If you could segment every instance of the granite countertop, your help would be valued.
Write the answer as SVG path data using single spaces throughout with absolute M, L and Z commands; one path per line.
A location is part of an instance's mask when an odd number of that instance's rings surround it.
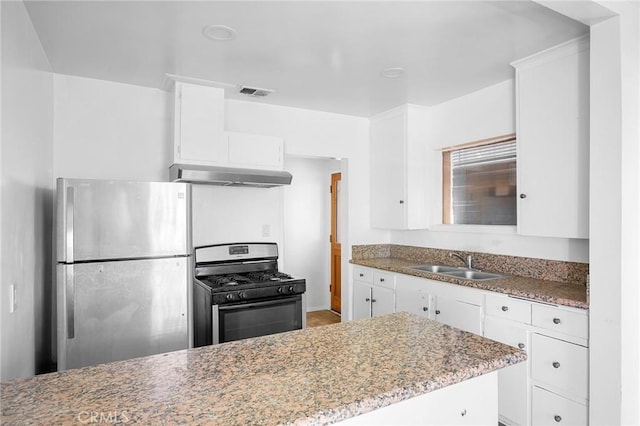
M 113 423 L 176 424 L 326 424 L 345 419 L 490 372 L 527 359 L 524 351 L 407 313 L 389 315 L 180 351 L 49 374 L 1 384 L 2 402 L 0 420 L 1 424 L 71 424 L 103 419 Z
M 584 309 L 588 309 L 587 290 L 586 286 L 578 284 L 551 281 L 517 276 L 509 276 L 503 278 L 479 281 L 474 281 L 411 269 L 410 266 L 415 266 L 422 263 L 406 259 L 385 257 L 378 258 L 351 260 L 352 264 L 370 267 L 383 270 L 436 280 L 454 284 L 486 290 L 548 303 Z M 421 262 L 425 264 L 429 262 Z

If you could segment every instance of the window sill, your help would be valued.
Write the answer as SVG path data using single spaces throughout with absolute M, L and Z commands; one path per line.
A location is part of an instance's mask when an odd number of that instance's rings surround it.
M 491 234 L 496 234 L 517 235 L 517 226 L 513 225 L 472 225 L 450 224 L 437 224 L 431 226 L 428 230 L 436 232 L 449 232 L 468 233 Z

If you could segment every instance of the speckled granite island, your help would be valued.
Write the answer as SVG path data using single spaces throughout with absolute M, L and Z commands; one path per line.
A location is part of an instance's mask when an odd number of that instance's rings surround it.
M 448 386 L 477 380 L 501 368 L 526 360 L 526 353 L 518 349 L 406 313 L 390 315 L 198 348 L 33 377 L 1 384 L 1 424 L 73 424 L 94 422 L 160 424 L 328 424 L 344 420 L 415 397 L 446 390 Z

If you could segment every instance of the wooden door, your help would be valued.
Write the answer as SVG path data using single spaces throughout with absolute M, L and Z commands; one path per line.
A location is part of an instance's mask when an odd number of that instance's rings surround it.
M 333 173 L 331 176 L 331 185 L 330 189 L 331 197 L 331 224 L 330 245 L 331 267 L 331 281 L 330 285 L 331 299 L 331 309 L 337 312 L 341 312 L 341 239 L 339 233 L 339 226 L 338 222 L 339 218 L 338 212 L 340 211 L 338 206 L 340 189 L 341 173 Z

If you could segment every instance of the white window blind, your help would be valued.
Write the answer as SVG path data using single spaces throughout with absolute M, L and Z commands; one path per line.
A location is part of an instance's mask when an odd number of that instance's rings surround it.
M 516 225 L 516 141 L 514 139 L 503 142 L 458 149 L 449 150 L 451 169 L 451 211 L 452 223 L 459 224 L 502 225 Z
M 516 160 L 516 142 L 514 140 L 505 142 L 488 145 L 467 148 L 451 151 L 451 159 L 452 169 L 467 167 L 477 167 L 479 166 L 512 162 Z

